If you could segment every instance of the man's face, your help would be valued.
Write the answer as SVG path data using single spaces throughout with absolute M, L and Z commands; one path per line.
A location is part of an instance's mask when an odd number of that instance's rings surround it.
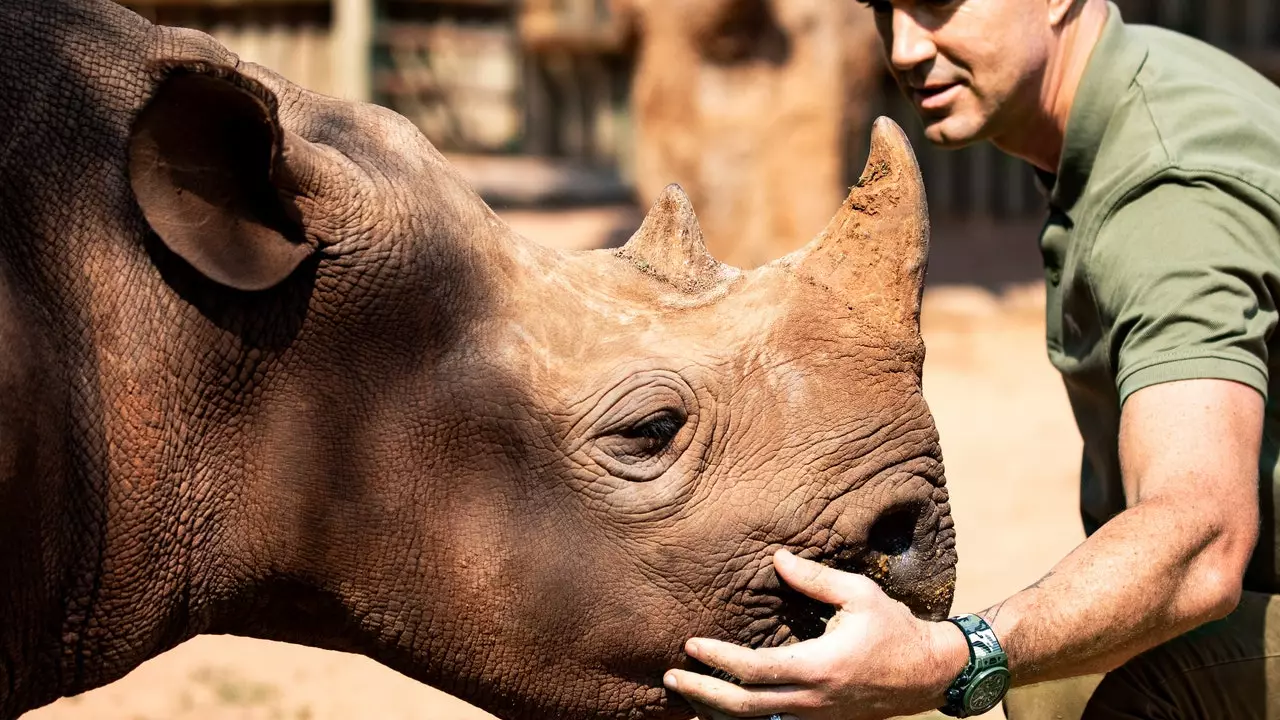
M 1052 0 L 860 0 L 873 8 L 892 74 L 923 120 L 927 139 L 950 148 L 1000 136 L 1009 130 L 1011 119 L 1024 118 L 1039 105 L 1041 84 L 1054 34 L 1050 16 Z

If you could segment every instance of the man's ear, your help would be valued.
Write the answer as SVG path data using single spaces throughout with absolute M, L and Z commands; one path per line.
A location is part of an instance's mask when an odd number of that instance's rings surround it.
M 300 137 L 286 133 L 279 124 L 275 96 L 268 88 L 229 67 L 202 63 L 190 63 L 170 68 L 132 127 L 128 146 L 130 186 L 147 221 L 168 248 L 209 279 L 232 288 L 249 291 L 266 289 L 284 281 L 314 250 L 287 199 L 298 190 L 286 186 L 296 173 L 284 166 L 286 156 L 314 156 L 300 147 L 286 154 L 286 144 L 306 144 Z

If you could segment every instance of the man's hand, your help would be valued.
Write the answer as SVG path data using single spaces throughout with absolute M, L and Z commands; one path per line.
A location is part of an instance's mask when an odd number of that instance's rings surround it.
M 968 647 L 960 630 L 950 623 L 934 623 L 916 619 L 904 605 L 888 597 L 874 582 L 863 576 L 841 572 L 780 551 L 773 557 L 777 573 L 793 588 L 817 600 L 839 608 L 822 637 L 783 647 L 754 650 L 710 639 L 694 638 L 686 643 L 686 653 L 705 664 L 725 671 L 744 682 L 739 686 L 704 675 L 678 670 L 669 670 L 664 679 L 666 687 L 681 694 L 698 708 L 700 717 L 711 719 L 766 717 L 776 713 L 801 720 L 851 720 L 912 714 L 936 708 L 944 704 L 944 691 L 969 661 Z

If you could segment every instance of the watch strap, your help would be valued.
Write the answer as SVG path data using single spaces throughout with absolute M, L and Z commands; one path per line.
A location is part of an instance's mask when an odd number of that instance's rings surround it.
M 999 702 L 1008 686 L 1007 656 L 999 642 L 994 631 L 986 621 L 977 615 L 967 614 L 947 619 L 962 631 L 969 647 L 969 662 L 946 692 L 946 704 L 940 709 L 944 714 L 954 717 L 966 717 L 986 711 Z M 996 682 L 998 697 L 983 697 L 981 707 L 974 707 L 971 703 L 971 689 L 991 676 L 993 672 L 1002 676 L 1003 684 Z

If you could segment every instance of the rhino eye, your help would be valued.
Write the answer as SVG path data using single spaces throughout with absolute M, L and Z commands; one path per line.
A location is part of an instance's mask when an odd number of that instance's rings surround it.
M 659 478 L 674 465 L 690 444 L 696 424 L 697 402 L 692 390 L 678 375 L 668 372 L 651 372 L 630 377 L 608 394 L 589 420 L 590 427 L 584 439 L 589 453 L 602 468 L 615 477 L 632 482 L 646 482 Z
M 615 458 L 620 453 L 637 459 L 641 459 L 659 454 L 668 447 L 683 426 L 685 421 L 683 414 L 676 410 L 667 409 L 634 424 L 620 429 L 615 434 Z

